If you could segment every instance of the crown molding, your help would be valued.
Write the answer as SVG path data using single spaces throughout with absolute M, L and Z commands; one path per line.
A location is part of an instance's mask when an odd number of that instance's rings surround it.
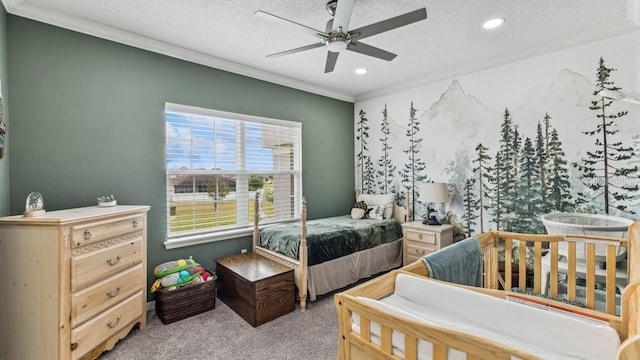
M 335 99 L 353 103 L 355 96 L 303 82 L 298 80 L 229 61 L 152 39 L 141 35 L 56 12 L 44 11 L 28 4 L 24 4 L 22 0 L 0 0 L 8 13 L 55 26 L 145 50 L 202 65 L 284 86 Z

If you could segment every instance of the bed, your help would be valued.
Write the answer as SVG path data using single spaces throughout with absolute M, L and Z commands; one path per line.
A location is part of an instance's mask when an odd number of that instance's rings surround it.
M 308 297 L 311 302 L 318 296 L 347 286 L 361 279 L 386 271 L 400 267 L 402 263 L 402 230 L 400 224 L 406 217 L 405 210 L 392 202 L 391 217 L 386 219 L 352 219 L 350 215 L 307 221 L 306 201 L 302 200 L 300 222 L 281 224 L 260 229 L 258 222 L 258 213 L 255 217 L 253 236 L 253 252 L 294 268 L 295 277 L 301 311 L 305 311 Z
M 338 358 L 343 359 L 623 359 L 640 359 L 640 353 L 640 259 L 640 221 L 630 225 L 627 239 L 571 235 L 534 235 L 492 231 L 476 237 L 481 256 L 481 287 L 475 287 L 433 280 L 422 259 L 340 293 L 334 296 L 339 322 Z M 505 274 L 518 267 L 520 275 L 526 272 L 527 247 L 521 245 L 516 255 L 511 252 L 513 242 L 526 242 L 533 253 L 533 280 L 529 286 L 526 277 L 520 277 L 514 284 L 510 276 L 501 277 L 498 268 L 498 244 L 503 243 Z M 615 255 L 620 247 L 627 247 L 627 264 L 628 284 L 620 295 L 621 313 L 616 315 L 616 272 L 621 265 Z M 606 268 L 601 276 L 596 260 L 596 246 L 606 248 Z M 550 266 L 544 271 L 549 273 L 548 295 L 540 295 L 543 277 L 542 261 L 545 257 Z M 558 263 L 562 257 L 558 251 L 558 244 L 566 244 L 568 249 L 565 269 L 559 269 Z M 562 285 L 557 276 L 564 271 L 568 272 L 565 298 L 559 298 Z M 585 248 L 586 260 L 576 271 L 576 249 Z M 595 311 L 599 295 L 604 299 L 603 312 Z M 580 299 L 580 276 L 585 276 L 586 286 Z M 596 282 L 605 282 L 603 290 L 595 290 Z M 426 284 L 423 291 L 415 290 Z M 498 290 L 501 283 L 505 290 Z

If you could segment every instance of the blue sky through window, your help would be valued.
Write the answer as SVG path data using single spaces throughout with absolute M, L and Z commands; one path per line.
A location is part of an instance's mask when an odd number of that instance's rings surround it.
M 273 171 L 273 153 L 271 149 L 263 146 L 263 124 L 255 122 L 227 119 L 216 117 L 166 111 L 166 165 L 169 170 L 189 169 L 194 170 L 224 170 Z M 245 130 L 244 145 L 246 168 L 240 170 L 237 161 L 237 139 L 239 135 L 236 129 L 243 125 Z

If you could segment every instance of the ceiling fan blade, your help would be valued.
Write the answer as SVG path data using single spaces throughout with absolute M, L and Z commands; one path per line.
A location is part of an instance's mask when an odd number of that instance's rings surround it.
M 352 38 L 360 40 L 374 35 L 407 25 L 427 18 L 427 13 L 425 8 L 423 8 L 391 18 L 353 30 L 348 31 Z
M 351 17 L 354 4 L 354 0 L 339 0 L 337 6 L 336 11 L 333 22 L 332 28 L 332 32 L 338 32 L 341 27 L 343 33 L 347 33 Z
M 323 32 L 301 24 L 295 22 L 260 10 L 259 10 L 254 13 L 255 15 L 279 24 L 300 30 L 301 30 L 311 35 L 319 38 L 323 40 L 329 35 Z
M 347 50 L 381 59 L 383 60 L 390 61 L 394 59 L 397 55 L 393 53 L 384 50 L 370 45 L 365 44 L 361 42 L 351 41 L 347 48 Z
M 265 56 L 268 57 L 277 57 L 286 55 L 300 52 L 304 51 L 321 47 L 325 47 L 323 43 L 316 43 L 312 44 L 296 48 L 280 52 L 267 55 Z
M 339 53 L 340 52 L 335 52 L 327 51 L 327 58 L 325 66 L 325 73 L 328 73 L 333 71 L 335 67 Z

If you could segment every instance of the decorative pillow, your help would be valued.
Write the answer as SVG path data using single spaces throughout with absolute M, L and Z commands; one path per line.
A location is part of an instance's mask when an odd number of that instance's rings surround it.
M 395 194 L 359 194 L 356 200 L 359 202 L 363 201 L 370 207 L 381 205 L 389 205 L 384 210 L 383 218 L 388 219 L 392 218 L 393 214 L 393 203 L 395 200 Z
M 385 215 L 386 209 L 390 206 L 383 204 L 382 205 L 378 205 L 371 207 L 371 210 L 369 214 L 369 218 L 373 219 L 377 219 L 380 220 L 385 219 Z
M 369 214 L 372 209 L 370 208 L 363 209 L 358 207 L 354 207 L 351 212 L 351 215 L 352 219 L 364 219 L 369 218 Z
M 351 215 L 352 219 L 362 219 L 366 214 L 366 210 L 357 207 L 353 207 L 351 211 Z
M 364 201 L 357 201 L 356 203 L 355 201 L 353 208 L 359 208 L 365 210 L 369 209 L 368 208 L 368 206 L 366 202 Z

